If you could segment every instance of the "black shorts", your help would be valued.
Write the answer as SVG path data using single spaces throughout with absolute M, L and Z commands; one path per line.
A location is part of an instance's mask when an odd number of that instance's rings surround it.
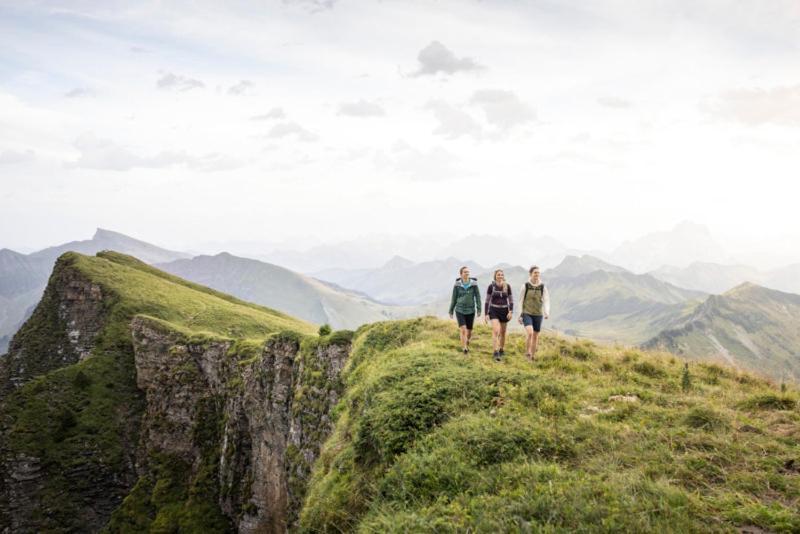
M 509 321 L 508 316 L 509 312 L 509 308 L 505 307 L 500 308 L 496 307 L 489 307 L 489 318 L 498 320 L 502 323 L 506 323 Z
M 523 314 L 522 317 L 524 326 L 531 326 L 535 332 L 540 332 L 542 327 L 543 315 L 537 315 Z
M 469 314 L 463 314 L 455 311 L 457 321 L 460 328 L 465 325 L 468 330 L 472 330 L 474 325 L 475 313 Z

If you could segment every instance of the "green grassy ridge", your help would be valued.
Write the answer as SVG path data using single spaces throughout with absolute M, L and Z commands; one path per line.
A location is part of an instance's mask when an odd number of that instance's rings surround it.
M 747 524 L 778 532 L 800 531 L 800 477 L 788 461 L 800 461 L 800 395 L 793 389 L 783 392 L 767 380 L 713 364 L 690 364 L 686 391 L 682 386 L 683 361 L 665 353 L 654 353 L 545 336 L 535 366 L 523 359 L 523 338 L 511 335 L 505 362 L 492 362 L 489 330 L 478 326 L 471 356 L 459 355 L 457 333 L 452 324 L 428 318 L 369 325 L 358 330 L 344 377 L 346 392 L 335 411 L 336 425 L 316 465 L 301 515 L 302 532 L 429 532 L 734 531 Z
M 112 252 L 103 252 L 94 257 L 68 252 L 59 258 L 55 269 L 73 269 L 84 278 L 101 286 L 104 295 L 105 325 L 95 340 L 95 347 L 90 357 L 81 362 L 42 374 L 9 394 L 0 406 L 0 426 L 4 440 L 3 452 L 8 457 L 28 456 L 38 458 L 45 475 L 43 489 L 35 497 L 47 506 L 39 520 L 53 531 L 80 529 L 82 524 L 80 504 L 74 498 L 91 484 L 90 477 L 69 479 L 68 472 L 85 470 L 95 478 L 121 480 L 113 490 L 121 499 L 125 494 L 125 477 L 131 477 L 132 455 L 137 446 L 139 421 L 144 408 L 144 400 L 137 387 L 130 324 L 135 316 L 145 317 L 165 330 L 178 332 L 194 342 L 214 340 L 235 340 L 230 357 L 238 359 L 269 337 L 284 334 L 299 337 L 314 334 L 313 326 L 285 315 L 182 280 L 153 268 L 131 257 Z M 43 312 L 34 315 L 33 321 L 53 315 Z M 26 325 L 26 331 L 39 332 L 35 325 Z M 44 302 L 55 311 L 58 302 Z

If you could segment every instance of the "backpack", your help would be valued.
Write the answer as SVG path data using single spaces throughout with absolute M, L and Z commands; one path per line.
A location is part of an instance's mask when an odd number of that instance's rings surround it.
M 520 306 L 524 305 L 525 300 L 527 293 L 529 289 L 532 285 L 529 281 L 525 281 L 525 290 L 523 294 Z M 544 294 L 544 290 L 545 288 L 544 283 L 539 284 L 541 285 L 542 297 Z

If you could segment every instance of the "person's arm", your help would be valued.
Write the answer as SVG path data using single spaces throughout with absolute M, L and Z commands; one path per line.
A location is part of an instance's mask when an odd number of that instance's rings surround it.
M 507 287 L 508 295 L 509 313 L 513 314 L 514 304 L 513 300 L 512 289 L 510 284 L 508 284 Z
M 456 303 L 457 297 L 457 287 L 454 285 L 451 296 L 451 298 L 448 315 L 452 317 Z
M 487 317 L 489 314 L 489 310 L 492 292 L 492 284 L 490 283 L 487 287 L 487 293 L 485 302 L 484 307 L 484 312 Z
M 550 309 L 550 299 L 549 292 L 546 285 L 543 290 L 543 309 L 545 317 L 549 319 Z
M 477 316 L 480 317 L 481 313 L 481 303 L 479 287 L 476 284 L 474 287 L 474 302 L 475 308 L 477 311 Z
M 526 284 L 523 284 L 520 288 L 520 299 L 519 316 L 522 317 L 524 306 L 524 302 L 526 294 Z

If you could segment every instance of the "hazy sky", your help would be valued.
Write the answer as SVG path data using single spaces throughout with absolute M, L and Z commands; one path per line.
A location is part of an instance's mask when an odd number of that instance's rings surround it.
M 797 234 L 800 227 L 797 178 L 800 174 L 800 4 L 796 1 L 481 1 L 337 0 L 254 2 L 56 2 L 0 1 L 0 246 L 28 249 L 89 236 L 98 225 L 179 249 L 207 241 L 284 239 L 300 235 L 335 240 L 371 234 L 508 233 L 549 234 L 583 248 L 603 247 L 686 220 L 694 220 L 735 241 Z

